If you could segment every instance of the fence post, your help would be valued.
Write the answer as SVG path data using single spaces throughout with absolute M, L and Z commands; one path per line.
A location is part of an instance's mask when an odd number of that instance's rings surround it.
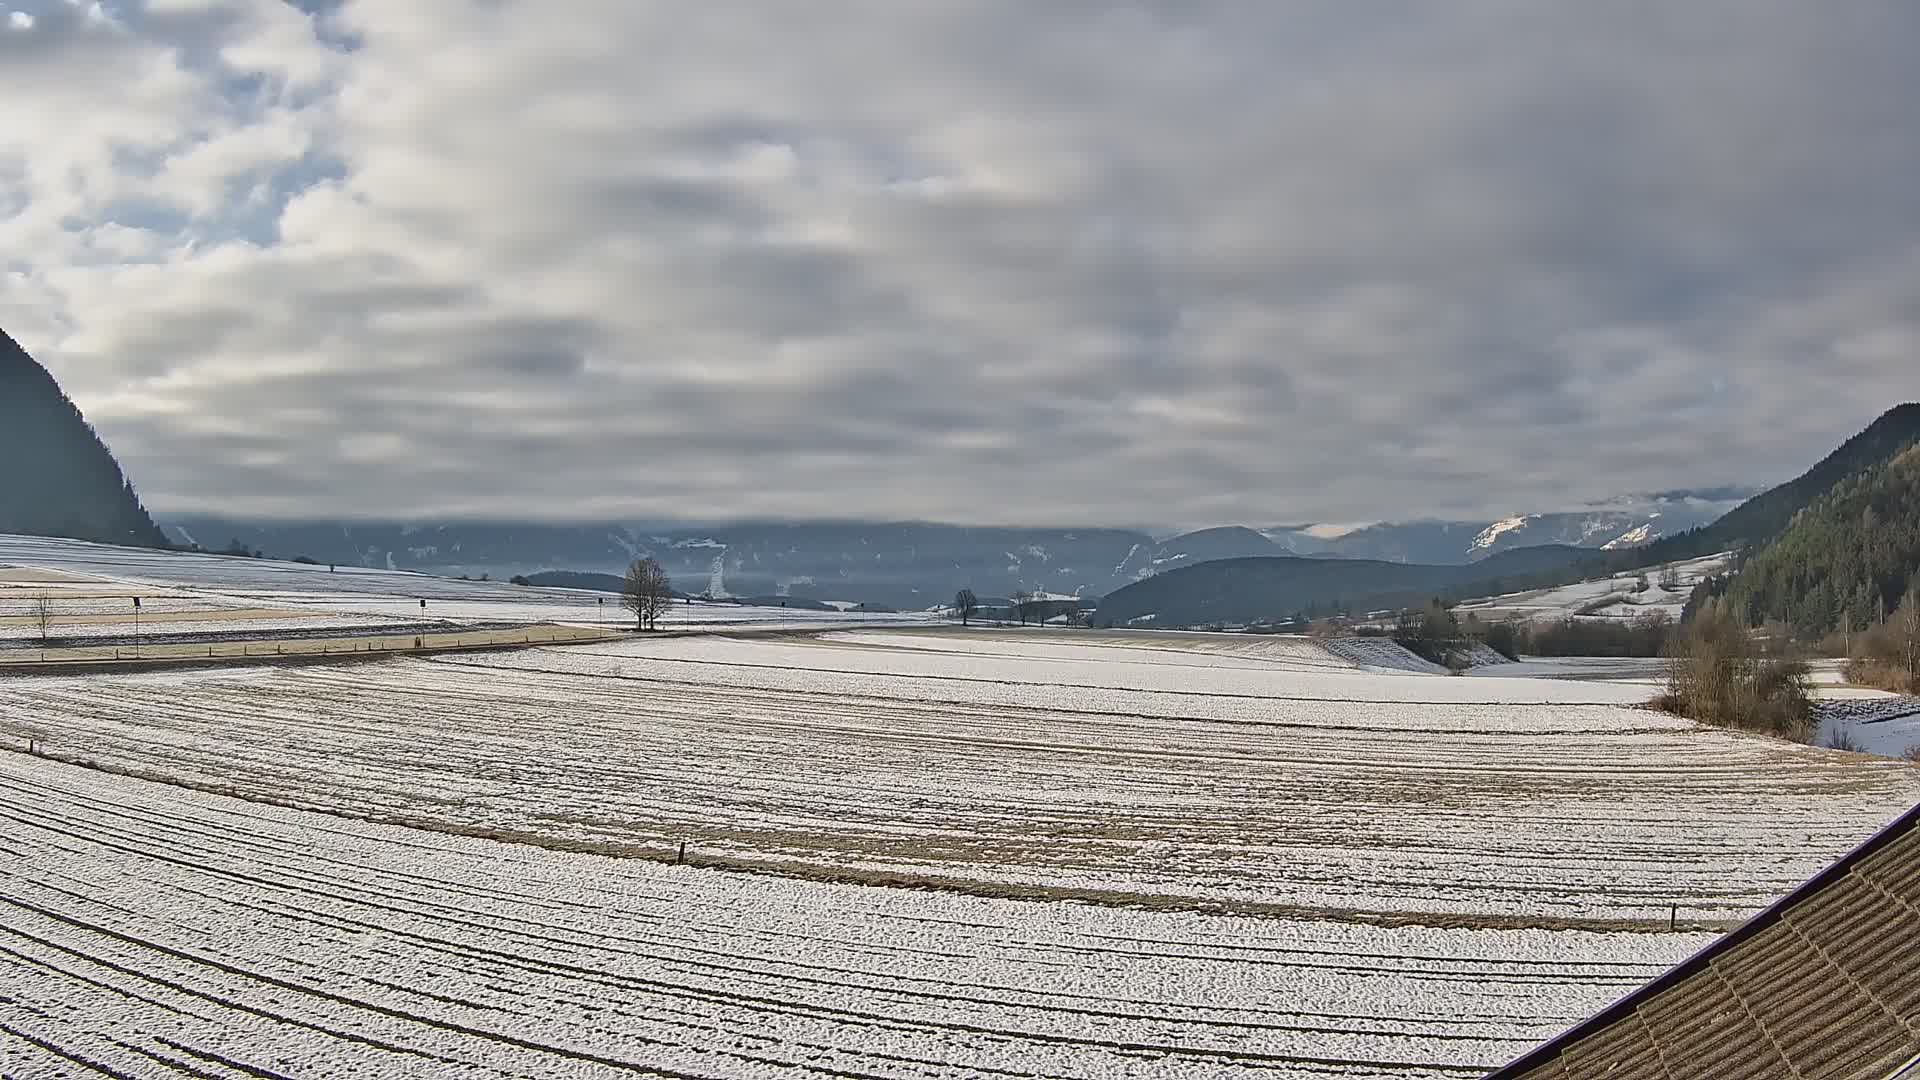
M 678 852 L 676 860 L 676 865 L 684 864 L 686 852 L 686 843 L 683 839 L 679 844 Z
M 1670 909 L 1669 931 L 1677 929 L 1677 904 L 1671 904 Z

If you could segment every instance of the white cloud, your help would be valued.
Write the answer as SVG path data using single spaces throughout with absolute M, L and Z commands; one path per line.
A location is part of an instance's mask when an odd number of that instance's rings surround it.
M 715 5 L 581 1 L 564 19 L 527 0 L 350 2 L 321 17 L 278 2 L 151 0 L 113 22 L 48 8 L 28 49 L 0 53 L 0 194 L 0 252 L 0 322 L 48 362 L 112 440 L 155 505 L 242 513 L 869 515 L 1116 523 L 1359 520 L 1577 504 L 1627 490 L 1780 479 L 1919 384 L 1902 349 L 1920 334 L 1920 199 L 1911 186 L 1920 151 L 1905 112 L 1920 64 L 1919 17 L 1902 3 L 1863 3 L 1844 21 L 1796 4 L 1447 6 L 1382 22 L 1346 5 L 889 3 Z

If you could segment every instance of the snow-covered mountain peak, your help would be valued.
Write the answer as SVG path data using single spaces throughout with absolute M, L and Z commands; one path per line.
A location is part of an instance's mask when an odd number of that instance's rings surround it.
M 1489 526 L 1472 541 L 1469 548 L 1469 552 L 1482 552 L 1491 550 L 1499 541 L 1500 537 L 1508 533 L 1526 528 L 1538 515 L 1525 515 L 1504 519 Z

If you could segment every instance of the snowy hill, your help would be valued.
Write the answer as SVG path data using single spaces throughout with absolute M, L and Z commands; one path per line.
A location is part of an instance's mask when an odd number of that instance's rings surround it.
M 1626 622 L 1659 611 L 1677 622 L 1693 588 L 1706 578 L 1725 570 L 1733 558 L 1728 552 L 1560 586 L 1465 601 L 1455 609 L 1462 618 L 1471 613 L 1488 622 L 1516 618 L 1540 622 L 1555 622 L 1574 617 Z

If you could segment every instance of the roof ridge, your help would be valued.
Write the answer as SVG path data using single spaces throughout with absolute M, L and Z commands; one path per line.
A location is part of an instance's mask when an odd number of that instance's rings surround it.
M 1565 1049 L 1589 1036 L 1635 1015 L 1640 1005 L 1690 977 L 1712 968 L 1719 957 L 1783 920 L 1788 911 L 1847 877 L 1859 864 L 1907 834 L 1920 829 L 1920 804 L 1915 805 L 1855 848 L 1755 916 L 1648 983 L 1511 1062 L 1486 1074 L 1485 1080 L 1514 1080 L 1559 1058 Z

